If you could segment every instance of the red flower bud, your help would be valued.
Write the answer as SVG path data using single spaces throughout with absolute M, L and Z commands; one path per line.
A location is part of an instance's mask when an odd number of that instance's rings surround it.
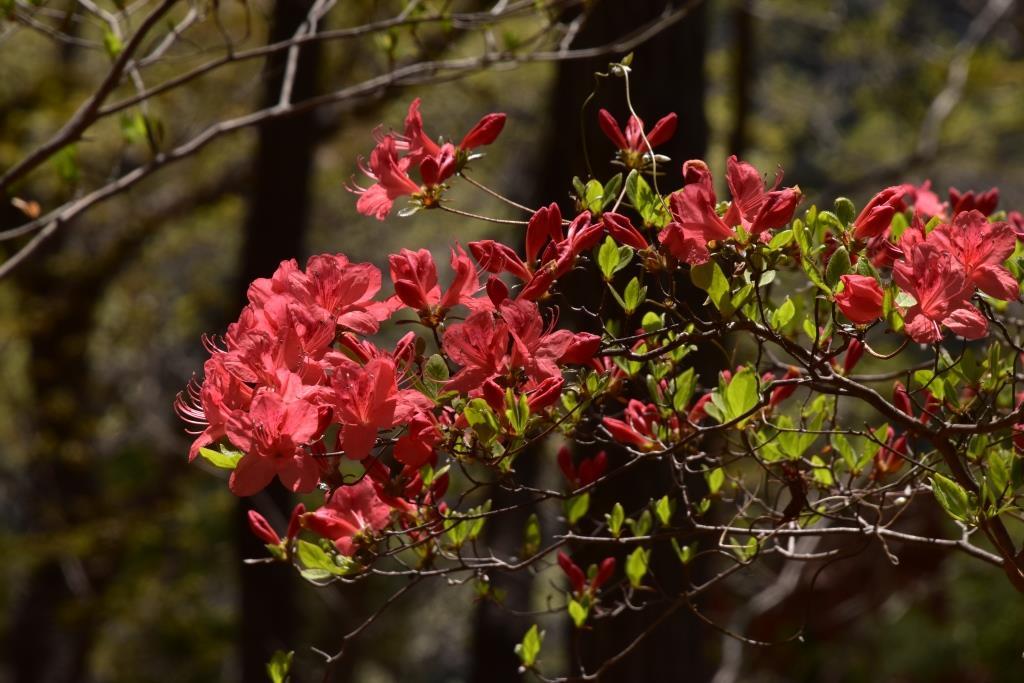
M 566 350 L 559 359 L 559 363 L 576 364 L 586 364 L 592 359 L 599 349 L 601 344 L 601 336 L 585 332 L 575 334 Z
M 463 138 L 459 144 L 459 148 L 465 150 L 470 150 L 480 146 L 488 145 L 494 142 L 503 129 L 507 116 L 503 113 L 491 113 L 484 116 Z
M 248 521 L 253 534 L 268 544 L 275 545 L 280 545 L 282 542 L 278 534 L 261 514 L 254 510 L 248 510 Z
M 776 406 L 794 393 L 799 385 L 793 384 L 778 385 L 773 390 L 769 399 L 769 404 L 772 408 Z M 795 379 L 800 377 L 800 371 L 795 367 L 790 365 L 783 379 Z
M 584 486 L 591 484 L 603 475 L 607 466 L 607 453 L 602 450 L 596 456 L 582 461 L 579 468 L 578 475 L 579 485 Z
M 844 374 L 848 375 L 858 363 L 864 352 L 864 345 L 859 339 L 852 339 L 849 343 L 844 359 L 843 366 Z
M 608 212 L 603 214 L 602 219 L 608 232 L 616 242 L 633 247 L 638 250 L 643 250 L 648 248 L 648 242 L 632 223 L 628 217 L 616 213 Z
M 549 377 L 540 382 L 537 387 L 527 393 L 527 404 L 531 414 L 544 409 L 555 403 L 561 395 L 562 388 L 564 384 L 564 377 Z
M 563 552 L 559 551 L 557 555 L 557 561 L 561 568 L 568 578 L 574 593 L 580 594 L 584 591 L 586 583 L 586 578 L 582 570 Z
M 836 295 L 835 300 L 843 314 L 853 322 L 857 324 L 864 324 L 872 322 L 882 316 L 884 295 L 877 281 L 872 276 L 850 275 L 844 275 L 840 278 L 844 286 L 843 291 Z
M 900 410 L 906 414 L 912 416 L 914 415 L 913 405 L 910 397 L 904 386 L 901 382 L 896 382 L 894 386 L 893 399 L 893 404 Z
M 897 211 L 904 209 L 903 198 L 908 192 L 908 186 L 900 185 L 886 188 L 874 196 L 856 218 L 854 222 L 854 238 L 863 239 L 879 235 L 889 228 L 893 217 Z
M 607 557 L 600 563 L 599 568 L 591 584 L 591 591 L 595 592 L 609 580 L 614 573 L 616 565 L 616 561 L 614 557 Z
M 575 487 L 577 484 L 577 473 L 573 461 L 571 452 L 568 447 L 562 446 L 559 450 L 557 456 L 557 462 L 560 469 L 567 482 Z
M 492 304 L 497 308 L 509 297 L 509 290 L 507 285 L 496 275 L 491 275 L 488 279 L 486 285 L 486 293 Z
M 290 541 L 298 535 L 301 527 L 301 517 L 306 511 L 305 504 L 299 503 L 292 511 L 286 535 L 286 538 Z

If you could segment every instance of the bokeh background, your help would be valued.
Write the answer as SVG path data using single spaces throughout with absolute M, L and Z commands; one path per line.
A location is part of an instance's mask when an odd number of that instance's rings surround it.
M 621 81 L 603 81 L 581 129 L 580 108 L 609 57 L 482 72 L 440 85 L 390 89 L 352 106 L 322 108 L 222 139 L 68 224 L 0 285 L 0 682 L 266 681 L 262 665 L 276 647 L 297 650 L 298 681 L 319 680 L 310 644 L 329 650 L 388 593 L 386 583 L 318 591 L 287 571 L 240 561 L 262 553 L 242 522 L 247 505 L 257 506 L 281 526 L 282 491 L 238 502 L 217 473 L 186 461 L 188 438 L 171 405 L 206 356 L 199 337 L 222 330 L 240 309 L 246 281 L 269 274 L 280 259 L 331 251 L 384 266 L 392 250 L 427 247 L 441 257 L 450 243 L 493 235 L 516 241 L 515 230 L 430 211 L 382 223 L 356 214 L 354 196 L 344 189 L 379 123 L 399 128 L 410 98 L 421 96 L 429 133 L 457 137 L 489 110 L 509 113 L 507 131 L 474 167 L 476 176 L 523 203 L 569 202 L 572 174 L 583 174 L 581 131 L 596 167 L 607 177 L 612 147 L 597 134 L 594 105 L 624 112 Z M 777 167 L 813 201 L 842 194 L 861 204 L 877 189 L 898 180 L 979 190 L 999 185 L 1004 209 L 1024 206 L 1024 3 L 1000 0 L 704 0 L 683 20 L 636 50 L 632 83 L 635 106 L 648 121 L 677 110 L 681 127 L 668 152 L 674 173 L 685 158 L 705 158 L 719 176 L 729 153 L 737 154 L 771 175 Z M 784 599 L 754 614 L 742 612 L 771 578 L 756 570 L 711 597 L 709 608 L 760 638 L 784 640 L 802 626 L 803 638 L 739 652 L 712 629 L 682 622 L 646 645 L 641 658 L 661 668 L 623 667 L 610 681 L 1024 681 L 1024 603 L 996 570 L 944 553 L 907 553 L 895 567 L 878 548 L 870 548 L 827 582 L 798 581 Z M 390 609 L 350 651 L 335 680 L 373 683 L 517 681 L 511 647 L 529 623 L 474 603 L 470 589 L 428 590 Z M 108 55 L 85 44 L 95 27 L 79 26 L 83 44 L 67 43 L 8 19 L 0 33 L 0 169 L 11 166 L 61 125 L 108 67 Z M 415 37 L 397 31 L 303 50 L 295 98 L 335 90 L 419 52 L 433 57 L 473 53 L 479 35 L 427 31 Z M 51 207 L 143 161 L 150 152 L 131 115 L 114 118 L 18 185 L 17 194 Z M 167 141 L 192 135 L 208 122 L 247 110 L 275 89 L 283 64 L 271 58 L 220 70 L 152 103 Z M 290 33 L 306 11 L 300 0 L 257 0 L 218 7 L 222 28 L 245 46 Z M 595 0 L 574 46 L 606 44 L 672 4 L 659 0 Z M 398 14 L 401 2 L 364 0 L 339 3 L 324 20 L 331 28 Z M 157 66 L 165 76 L 196 62 L 220 29 L 212 22 Z M 460 208 L 503 217 L 506 208 L 461 186 L 452 197 Z M 550 579 L 510 587 L 521 602 L 542 601 Z M 9 227 L 25 220 L 5 200 L 0 225 Z M 59 13 L 69 3 L 35 3 Z

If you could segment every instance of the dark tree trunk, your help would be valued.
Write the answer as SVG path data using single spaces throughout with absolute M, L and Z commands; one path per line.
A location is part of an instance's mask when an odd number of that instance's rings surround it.
M 741 158 L 750 142 L 749 135 L 749 121 L 752 105 L 755 65 L 755 43 L 754 16 L 747 5 L 739 4 L 731 12 L 733 31 L 733 96 L 734 100 L 733 125 L 729 142 L 729 152 Z
M 237 292 L 240 303 L 244 303 L 247 285 L 255 278 L 270 276 L 282 260 L 300 256 L 309 220 L 310 184 L 318 135 L 314 112 L 268 122 L 260 127 L 254 166 L 254 176 L 245 226 Z M 243 683 L 266 683 L 265 665 L 276 649 L 294 649 L 298 624 L 295 610 L 296 582 L 294 570 L 284 565 L 245 565 L 240 563 L 240 623 L 239 640 Z M 312 3 L 307 0 L 277 0 L 273 12 L 270 41 L 274 42 L 290 38 L 304 21 Z M 320 51 L 316 42 L 301 49 L 291 100 L 297 102 L 314 95 Z M 265 66 L 263 104 L 268 107 L 278 102 L 286 66 L 287 52 L 278 52 L 269 57 Z M 253 501 L 241 500 L 237 508 L 238 551 L 241 559 L 266 555 L 263 545 L 249 530 L 246 517 Z M 275 506 L 282 517 L 288 517 L 292 504 L 288 492 L 276 482 L 260 501 Z
M 680 186 L 679 167 L 684 160 L 703 157 L 708 143 L 708 126 L 704 110 L 704 68 L 706 29 L 706 2 L 696 6 L 685 19 L 635 50 L 630 84 L 633 107 L 648 125 L 669 112 L 676 112 L 680 120 L 675 138 L 657 150 L 673 160 L 664 171 L 668 187 Z M 604 180 L 613 174 L 607 163 L 614 150 L 595 124 L 598 107 L 608 108 L 624 124 L 628 115 L 621 79 L 602 79 L 597 96 L 581 117 L 585 129 L 581 135 L 580 107 L 595 85 L 594 72 L 608 72 L 608 64 L 623 55 L 560 64 L 551 102 L 552 141 L 546 148 L 553 152 L 546 162 L 543 189 L 549 198 L 565 202 L 573 175 L 587 176 L 587 169 L 579 141 L 585 138 L 593 170 Z M 709 676 L 700 621 L 685 609 L 679 609 L 652 631 L 641 644 L 600 679 L 609 683 L 646 683 L 650 681 L 702 681 Z M 602 45 L 657 17 L 668 3 L 661 0 L 600 0 L 593 5 L 574 47 Z M 589 671 L 625 647 L 658 617 L 660 609 L 636 614 L 624 614 L 577 640 L 578 654 Z M 593 501 L 592 510 L 605 512 L 617 500 L 631 513 L 669 490 L 671 478 L 666 463 L 651 463 L 634 471 Z M 656 547 L 651 562 L 651 575 L 657 577 L 660 589 L 669 595 L 678 594 L 685 584 L 682 568 L 669 547 Z M 707 351 L 691 356 L 705 384 L 712 381 L 722 360 Z M 568 283 L 565 297 L 574 304 L 586 304 L 595 293 L 575 289 Z M 687 280 L 680 290 L 694 308 L 698 310 L 705 296 L 693 292 Z M 583 565 L 600 559 L 581 549 L 579 559 Z M 610 453 L 614 463 L 622 455 Z

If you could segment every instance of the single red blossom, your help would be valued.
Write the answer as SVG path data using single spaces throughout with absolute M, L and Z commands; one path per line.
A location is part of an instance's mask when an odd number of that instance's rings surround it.
M 560 550 L 557 555 L 557 561 L 560 567 L 569 580 L 573 593 L 577 594 L 581 594 L 585 591 L 586 585 L 586 576 L 580 567 L 573 562 L 571 558 Z
M 893 402 L 894 406 L 904 413 L 912 417 L 915 414 L 910 396 L 902 382 L 897 381 L 894 386 L 893 395 Z
M 290 517 L 289 524 L 287 528 L 286 539 L 289 541 L 296 538 L 301 529 L 301 521 L 302 515 L 306 513 L 306 508 L 303 503 L 299 503 L 294 507 Z
M 889 227 L 896 213 L 905 209 L 904 198 L 907 194 L 913 191 L 913 186 L 905 185 L 899 185 L 886 188 L 875 195 L 862 210 L 853 222 L 855 239 L 866 239 L 879 235 Z
M 775 184 L 766 190 L 761 174 L 749 163 L 740 162 L 734 154 L 727 160 L 727 180 L 732 196 L 732 200 L 729 209 L 723 218 L 725 224 L 731 226 L 741 225 L 748 235 L 757 236 L 768 230 L 776 229 L 789 223 L 801 198 L 801 194 L 798 188 L 788 188 L 778 189 L 782 179 L 781 172 L 776 175 Z
M 314 489 L 319 480 L 319 471 L 315 461 L 302 447 L 316 435 L 319 424 L 319 412 L 316 406 L 304 400 L 285 401 L 275 393 L 259 393 L 253 400 L 248 412 L 235 412 L 228 418 L 227 435 L 231 442 L 245 453 L 229 478 L 229 487 L 237 496 L 250 496 L 263 489 L 277 476 L 288 490 L 305 493 Z
M 961 212 L 976 210 L 986 217 L 994 213 L 999 201 L 999 189 L 994 187 L 986 191 L 977 193 L 970 191 L 962 193 L 954 187 L 949 187 L 949 202 L 953 216 Z
M 595 593 L 613 577 L 616 565 L 616 561 L 614 557 L 606 557 L 601 562 L 590 585 L 591 592 Z
M 925 180 L 921 185 L 914 188 L 911 194 L 913 198 L 915 212 L 919 213 L 926 218 L 931 218 L 937 216 L 945 221 L 948 204 L 941 201 L 938 196 L 931 188 L 932 184 L 930 180 Z
M 493 306 L 489 299 L 475 297 L 480 290 L 477 271 L 460 245 L 451 250 L 451 265 L 456 274 L 453 281 L 442 296 L 438 281 L 437 269 L 432 254 L 424 248 L 416 252 L 404 249 L 398 254 L 392 254 L 389 258 L 391 275 L 397 297 L 401 302 L 417 311 L 423 321 L 433 325 L 440 321 L 450 309 L 462 304 L 471 310 L 491 310 Z
M 366 335 L 377 333 L 380 322 L 386 320 L 393 311 L 393 305 L 373 300 L 381 288 L 382 279 L 380 270 L 371 263 L 352 263 L 342 254 L 324 254 L 311 257 L 307 262 L 304 277 L 294 274 L 288 279 L 294 297 L 306 305 L 320 309 L 342 329 Z
M 332 541 L 340 554 L 351 556 L 359 544 L 371 539 L 391 524 L 393 508 L 381 498 L 371 476 L 364 476 L 357 483 L 338 487 L 327 500 L 324 506 L 302 516 L 302 525 L 313 532 Z
M 512 341 L 509 363 L 511 367 L 523 368 L 531 378 L 538 382 L 550 377 L 561 377 L 559 364 L 577 338 L 577 335 L 567 330 L 554 330 L 554 324 L 545 326 L 536 302 L 521 300 L 504 302 L 500 308 L 501 315 L 507 324 Z M 591 334 L 583 339 L 583 345 L 592 345 Z
M 529 281 L 532 277 L 531 271 L 514 250 L 507 246 L 493 240 L 482 240 L 469 243 L 470 251 L 480 267 L 487 272 L 495 274 L 509 273 L 523 281 Z
M 687 184 L 668 198 L 672 220 L 659 234 L 658 239 L 672 255 L 681 261 L 694 265 L 708 262 L 710 255 L 707 246 L 709 242 L 731 239 L 735 234 L 716 211 L 717 201 L 710 174 L 703 163 L 687 162 L 684 166 L 684 175 L 688 180 Z
M 350 190 L 359 195 L 356 207 L 360 214 L 374 217 L 383 221 L 390 212 L 395 200 L 403 196 L 413 196 L 419 194 L 422 188 L 410 178 L 408 171 L 413 157 L 409 156 L 399 158 L 395 138 L 390 136 L 384 136 L 370 155 L 369 164 L 361 167 L 362 172 L 375 182 L 366 189 L 353 185 Z
M 646 135 L 643 134 L 644 126 L 643 121 L 635 115 L 631 115 L 627 123 L 625 132 L 621 129 L 612 114 L 604 109 L 600 109 L 598 115 L 598 119 L 601 130 L 621 152 L 642 155 L 649 153 L 650 149 L 661 145 L 670 140 L 676 130 L 678 119 L 676 113 L 671 113 L 659 119 Z
M 962 266 L 952 253 L 940 250 L 935 244 L 925 242 L 914 246 L 907 260 L 896 263 L 893 270 L 893 279 L 899 287 L 913 296 L 917 302 L 905 313 L 904 321 L 907 334 L 915 341 L 921 343 L 935 343 L 942 339 L 941 325 L 945 326 L 964 338 L 977 339 L 986 336 L 988 324 L 983 315 L 968 302 L 971 290 Z
M 602 476 L 607 468 L 607 452 L 603 450 L 596 455 L 590 458 L 583 459 L 580 463 L 578 470 L 578 481 L 580 486 L 585 486 L 594 482 Z
M 697 423 L 708 416 L 705 410 L 706 404 L 712 400 L 712 393 L 708 393 L 701 396 L 694 404 L 687 416 L 688 422 Z
M 649 245 L 647 241 L 637 228 L 633 225 L 629 218 L 620 214 L 611 212 L 607 212 L 602 215 L 602 221 L 608 232 L 614 240 L 620 244 L 627 245 L 639 250 L 647 249 Z
M 607 417 L 603 418 L 602 424 L 615 440 L 625 444 L 632 445 L 641 450 L 647 451 L 652 450 L 658 445 L 658 438 L 656 434 L 656 427 L 662 421 L 656 406 L 652 404 L 645 404 L 635 399 L 631 399 L 627 404 L 624 414 L 625 420 Z
M 593 358 L 600 348 L 602 338 L 598 335 L 585 332 L 580 332 L 573 335 L 565 351 L 559 360 L 560 363 L 582 365 L 586 364 Z
M 769 407 L 775 407 L 794 393 L 798 387 L 797 383 L 779 384 L 774 388 L 769 398 Z M 783 378 L 786 380 L 796 379 L 801 376 L 799 371 L 795 366 L 790 366 Z
M 277 533 L 265 518 L 265 517 L 255 510 L 250 509 L 247 513 L 248 521 L 251 530 L 256 537 L 270 545 L 279 545 L 283 542 Z
M 894 436 L 894 431 L 890 426 L 889 435 L 886 444 L 882 446 L 876 454 L 874 460 L 875 467 L 878 473 L 883 474 L 887 474 L 896 472 L 901 469 L 904 461 L 908 454 L 908 448 L 907 437 L 904 433 L 897 437 Z
M 603 450 L 591 458 L 586 458 L 581 461 L 578 468 L 574 465 L 571 451 L 564 445 L 558 452 L 557 460 L 561 471 L 566 480 L 574 489 L 589 485 L 601 477 L 607 468 L 607 453 Z
M 528 223 L 526 233 L 526 263 L 533 265 L 540 254 L 543 247 L 550 241 L 559 242 L 564 239 L 562 227 L 562 216 L 557 203 L 553 203 L 548 206 L 539 208 L 531 217 Z
M 435 417 L 430 412 L 418 412 L 409 420 L 406 433 L 397 440 L 394 450 L 395 459 L 411 469 L 418 470 L 429 462 L 436 461 L 435 448 L 441 440 L 441 434 Z
M 531 413 L 536 413 L 554 404 L 560 398 L 565 381 L 564 378 L 560 377 L 550 377 L 536 383 L 534 387 L 527 390 L 527 404 Z
M 1019 284 L 1014 276 L 1003 265 L 1015 249 L 1016 235 L 1007 222 L 990 222 L 979 210 L 959 211 L 954 217 L 952 224 L 941 225 L 929 234 L 927 239 L 933 242 L 943 251 L 953 254 L 962 265 L 968 279 L 983 292 L 997 299 L 1014 300 L 1019 296 Z
M 356 460 L 361 460 L 369 454 L 375 443 L 379 432 L 406 423 L 418 412 L 424 412 L 433 407 L 433 402 L 415 390 L 398 390 L 394 360 L 387 357 L 379 357 L 371 360 L 364 366 L 351 362 L 337 366 L 330 381 L 333 394 L 330 398 L 336 420 L 342 424 L 341 443 L 347 457 Z
M 461 366 L 460 370 L 447 381 L 445 390 L 464 392 L 482 385 L 488 380 L 505 373 L 508 367 L 507 349 L 508 345 L 508 325 L 502 320 L 495 321 L 491 313 L 479 312 L 469 316 L 465 322 L 452 325 L 447 328 L 443 341 L 444 351 L 454 362 Z
M 851 339 L 847 347 L 846 353 L 844 357 L 843 368 L 844 375 L 849 375 L 860 360 L 864 352 L 864 343 L 857 339 Z
M 835 296 L 836 303 L 845 316 L 857 324 L 867 324 L 876 320 L 882 315 L 884 294 L 876 279 L 871 276 L 848 274 L 840 277 L 843 284 L 843 290 Z
M 1018 240 L 1024 240 L 1024 213 L 1017 211 L 1011 211 L 1007 216 L 1007 221 L 1014 232 Z

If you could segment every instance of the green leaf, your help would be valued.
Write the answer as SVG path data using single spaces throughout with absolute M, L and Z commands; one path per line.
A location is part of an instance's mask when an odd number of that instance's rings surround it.
M 773 236 L 768 245 L 769 250 L 775 251 L 781 249 L 791 243 L 794 238 L 794 233 L 792 229 L 789 229 L 778 232 Z
M 273 654 L 270 660 L 266 665 L 266 669 L 268 676 L 273 683 L 285 683 L 289 678 L 294 656 L 294 651 L 286 652 L 282 650 L 277 650 Z
M 505 413 L 514 434 L 521 435 L 525 433 L 530 417 L 530 412 L 527 395 L 525 393 L 521 394 L 517 397 L 510 388 L 506 390 L 506 403 L 507 407 Z
M 735 374 L 724 392 L 724 397 L 728 410 L 727 421 L 736 419 L 752 410 L 758 404 L 758 379 L 754 372 L 748 367 Z M 745 419 L 736 426 L 741 429 L 746 420 Z
M 540 631 L 535 623 L 526 633 L 520 643 L 515 646 L 515 652 L 519 657 L 521 662 L 524 667 L 529 668 L 533 667 L 541 650 L 542 643 L 544 638 L 544 631 Z
M 477 435 L 482 443 L 487 444 L 493 441 L 500 432 L 500 427 L 497 418 L 487 402 L 481 398 L 476 398 L 469 401 L 463 410 L 466 420 Z
M 627 523 L 630 527 L 634 537 L 639 537 L 646 536 L 650 531 L 652 524 L 652 518 L 649 510 L 645 509 L 637 520 L 628 519 Z
M 714 495 L 720 491 L 725 479 L 725 473 L 723 468 L 719 467 L 704 473 L 710 494 Z
M 590 179 L 585 186 L 585 191 L 582 198 L 584 208 L 590 211 L 595 215 L 600 215 L 604 201 L 604 188 L 602 184 L 595 179 Z
M 939 473 L 934 473 L 931 478 L 933 494 L 941 506 L 953 519 L 965 522 L 969 520 L 973 513 L 967 492 L 959 484 Z
M 731 305 L 730 284 L 724 273 L 716 261 L 712 260 L 704 264 L 693 266 L 690 271 L 691 279 L 694 285 L 707 292 L 712 302 L 724 316 L 731 314 L 734 309 L 730 307 Z
M 316 581 L 347 573 L 347 568 L 339 566 L 325 551 L 316 544 L 301 539 L 297 541 L 296 554 L 299 560 L 305 569 L 302 573 L 305 578 Z
M 216 467 L 223 469 L 231 470 L 235 469 L 238 463 L 244 455 L 242 452 L 234 451 L 218 451 L 207 448 L 200 448 L 199 455 Z
M 619 251 L 618 246 L 610 236 L 607 236 L 598 251 L 598 265 L 604 280 L 610 282 L 615 272 L 617 271 L 619 262 Z
M 527 520 L 524 532 L 523 552 L 522 553 L 524 557 L 530 557 L 534 555 L 539 551 L 542 540 L 542 535 L 538 515 L 534 512 Z
M 569 526 L 573 526 L 589 511 L 590 497 L 589 493 L 584 493 L 569 499 L 566 503 L 566 513 Z
M 603 192 L 604 200 L 602 206 L 602 210 L 612 205 L 617 199 L 623 184 L 623 177 L 621 173 L 618 173 L 609 180 L 603 187 Z
M 914 306 L 917 302 L 916 298 L 911 294 L 902 290 L 900 290 L 894 298 L 894 304 L 899 307 L 904 308 L 909 308 Z
M 103 39 L 104 46 L 108 54 L 112 59 L 116 59 L 124 49 L 124 45 L 122 40 L 117 35 L 108 29 L 104 34 Z
M 632 314 L 643 302 L 646 295 L 647 288 L 641 285 L 638 277 L 633 277 L 626 286 L 623 297 L 623 304 L 624 309 L 627 314 Z
M 659 499 L 655 506 L 655 513 L 660 523 L 664 528 L 670 525 L 672 516 L 675 508 L 674 501 L 671 501 L 667 495 Z
M 672 397 L 673 406 L 673 410 L 679 413 L 685 413 L 694 394 L 696 387 L 697 378 L 693 367 L 689 367 L 687 370 L 676 377 L 674 382 L 675 390 Z
M 638 546 L 627 558 L 626 562 L 625 571 L 627 577 L 630 583 L 634 588 L 638 588 L 642 585 L 642 581 L 648 570 L 648 566 L 650 551 Z
M 665 208 L 665 203 L 651 188 L 645 179 L 638 173 L 634 171 L 628 177 L 626 181 L 626 191 L 631 203 L 640 215 L 645 227 L 664 227 L 669 222 L 669 216 Z
M 614 538 L 619 538 L 625 518 L 623 506 L 620 503 L 616 502 L 612 509 L 611 513 L 606 513 L 605 518 L 610 532 Z
M 692 560 L 696 553 L 696 544 L 689 544 L 681 547 L 675 537 L 669 540 L 675 552 L 680 561 L 684 565 L 689 564 Z
M 849 199 L 845 197 L 839 197 L 834 202 L 834 210 L 836 215 L 844 225 L 848 225 L 853 222 L 856 216 L 856 209 L 854 203 Z
M 574 599 L 570 599 L 568 606 L 568 612 L 574 624 L 577 628 L 581 628 L 586 622 L 588 615 L 588 609 L 583 605 Z
M 830 259 L 826 268 L 825 279 L 827 284 L 834 289 L 839 284 L 841 276 L 849 272 L 851 265 L 851 261 L 849 253 L 845 246 L 841 246 L 835 250 Z
M 773 329 L 780 330 L 786 327 L 795 315 L 795 305 L 788 295 L 781 305 L 771 314 L 771 325 Z

